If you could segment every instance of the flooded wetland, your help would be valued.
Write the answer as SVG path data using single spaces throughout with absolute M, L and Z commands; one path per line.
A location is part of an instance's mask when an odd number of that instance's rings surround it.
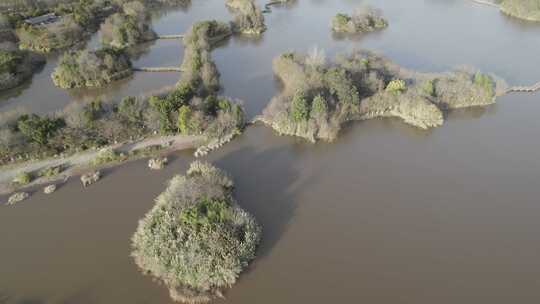
M 378 304 L 417 303 L 532 303 L 540 301 L 540 235 L 540 163 L 538 137 L 540 126 L 540 93 L 509 93 L 498 97 L 495 104 L 446 112 L 444 125 L 425 131 L 391 117 L 345 123 L 335 141 L 311 143 L 301 138 L 282 136 L 262 124 L 250 125 L 230 143 L 202 158 L 229 173 L 235 183 L 234 197 L 240 206 L 255 217 L 263 230 L 256 257 L 231 289 L 213 303 L 301 303 L 362 302 Z M 211 53 L 221 77 L 221 95 L 242 101 L 248 121 L 261 113 L 284 86 L 273 74 L 272 60 L 287 51 L 310 52 L 315 46 L 324 50 L 329 61 L 337 55 L 365 48 L 382 55 L 405 68 L 428 73 L 444 72 L 459 66 L 471 66 L 504 79 L 510 86 L 535 84 L 539 79 L 540 23 L 527 22 L 504 15 L 495 8 L 464 0 L 372 0 L 365 2 L 382 11 L 390 26 L 384 30 L 362 35 L 337 36 L 329 27 L 334 14 L 353 11 L 361 1 L 341 0 L 299 0 L 287 5 L 273 6 L 265 16 L 266 30 L 260 37 L 234 36 L 216 46 Z M 137 160 L 104 170 L 102 181 L 84 189 L 75 177 L 62 184 L 56 192 L 48 195 L 37 189 L 27 201 L 0 208 L 0 303 L 173 303 L 165 286 L 140 272 L 131 255 L 131 238 L 141 218 L 152 208 L 155 199 L 174 175 L 185 172 L 195 158 L 191 149 L 173 153 L 163 171 L 150 171 L 145 160 Z M 0 112 L 20 107 L 41 114 L 62 110 L 67 105 L 99 97 L 112 102 L 130 95 L 148 94 L 175 85 L 181 73 L 138 73 L 99 89 L 65 90 L 54 86 L 50 76 L 58 63 L 58 55 L 48 55 L 46 65 L 22 86 L 0 94 Z M 193 0 L 188 8 L 165 9 L 152 13 L 152 26 L 157 35 L 184 34 L 195 21 L 213 19 L 227 22 L 234 17 L 222 0 Z M 144 43 L 133 62 L 134 67 L 179 66 L 185 53 L 182 41 L 169 39 Z M 100 32 L 91 37 L 86 47 L 95 48 Z M 262 7 L 266 1 L 255 1 Z

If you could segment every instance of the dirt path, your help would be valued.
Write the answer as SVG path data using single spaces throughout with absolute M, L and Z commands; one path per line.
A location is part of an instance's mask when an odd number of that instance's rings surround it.
M 95 150 L 87 151 L 61 158 L 54 158 L 36 161 L 30 161 L 23 163 L 0 168 L 0 194 L 6 194 L 14 191 L 15 189 L 11 182 L 17 175 L 23 172 L 34 172 L 45 168 L 62 165 L 69 168 L 57 176 L 50 178 L 39 178 L 24 187 L 28 187 L 52 182 L 60 180 L 65 180 L 71 176 L 77 174 L 83 169 L 89 169 L 89 164 L 97 155 L 101 149 Z M 165 136 L 148 138 L 139 141 L 108 146 L 119 152 L 128 153 L 137 150 L 152 146 L 168 146 L 163 151 L 164 153 L 179 150 L 197 148 L 203 141 L 203 137 L 178 135 L 176 136 Z

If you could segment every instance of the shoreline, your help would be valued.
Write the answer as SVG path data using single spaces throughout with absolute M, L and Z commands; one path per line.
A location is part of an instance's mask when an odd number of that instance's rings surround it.
M 174 136 L 162 136 L 146 138 L 138 141 L 121 143 L 87 151 L 76 153 L 69 156 L 57 158 L 52 158 L 35 161 L 30 160 L 23 163 L 9 165 L 1 167 L 0 178 L 0 195 L 9 195 L 18 191 L 48 184 L 63 183 L 72 177 L 81 175 L 88 171 L 114 167 L 118 166 L 126 162 L 143 158 L 167 155 L 173 152 L 192 149 L 194 150 L 204 145 L 204 138 L 200 136 L 193 136 L 178 135 Z M 19 174 L 26 172 L 34 172 L 56 166 L 66 166 L 65 170 L 54 176 L 48 177 L 37 177 L 31 182 L 27 184 L 18 186 L 13 184 L 13 179 Z M 126 155 L 126 158 L 121 160 L 98 165 L 94 165 L 91 163 L 98 155 L 103 150 L 108 148 L 112 149 L 116 152 Z M 162 148 L 157 151 L 149 153 L 144 153 L 144 148 L 160 146 Z M 140 154 L 129 155 L 128 153 L 137 152 L 141 150 Z

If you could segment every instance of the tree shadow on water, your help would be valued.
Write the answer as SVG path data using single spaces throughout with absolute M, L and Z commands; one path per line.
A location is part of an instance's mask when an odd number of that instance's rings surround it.
M 231 153 L 215 162 L 217 166 L 224 169 L 234 178 L 236 190 L 235 197 L 240 205 L 254 216 L 263 228 L 262 240 L 258 252 L 258 259 L 268 255 L 281 238 L 295 214 L 298 205 L 297 194 L 301 189 L 295 185 L 300 173 L 294 168 L 294 159 L 290 156 L 290 151 L 285 147 L 267 149 L 262 152 L 256 152 L 252 149 L 246 148 Z

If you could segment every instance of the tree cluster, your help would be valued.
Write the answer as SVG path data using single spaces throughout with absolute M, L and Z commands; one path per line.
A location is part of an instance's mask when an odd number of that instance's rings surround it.
M 225 172 L 207 163 L 193 162 L 185 176 L 178 175 L 171 180 L 166 190 L 157 197 L 155 205 L 140 222 L 132 240 L 133 252 L 132 254 L 141 270 L 164 282 L 169 289 L 172 298 L 179 301 L 195 303 L 206 302 L 221 295 L 222 290 L 233 285 L 240 274 L 254 258 L 262 230 L 253 217 L 238 206 L 232 195 L 233 181 Z

